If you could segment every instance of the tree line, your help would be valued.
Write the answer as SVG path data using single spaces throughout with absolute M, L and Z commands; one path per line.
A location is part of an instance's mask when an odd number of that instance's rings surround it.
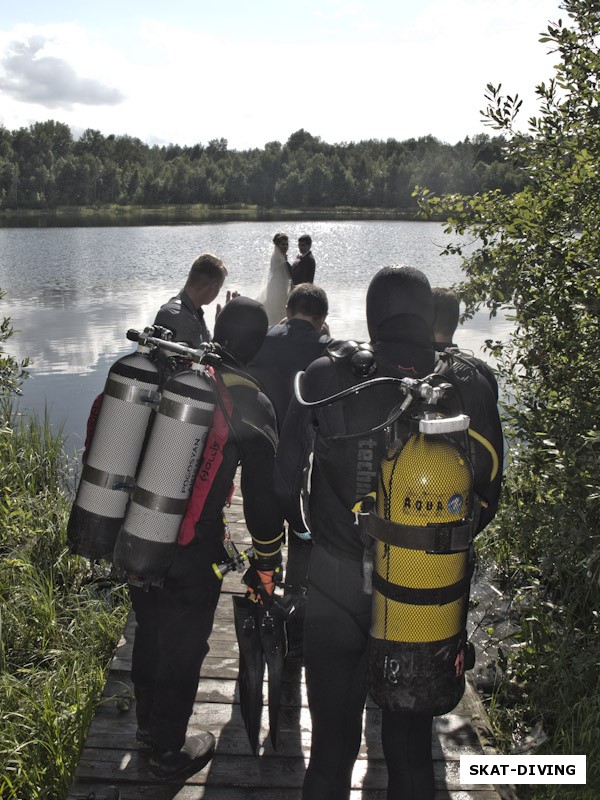
M 525 175 L 505 157 L 505 137 L 480 134 L 449 146 L 432 136 L 400 141 L 392 139 L 330 144 L 300 128 L 283 144 L 277 141 L 267 143 L 263 149 L 229 150 L 226 138 L 211 140 L 208 144 L 151 146 L 129 135 L 104 135 L 98 130 L 88 129 L 77 139 L 66 124 L 50 120 L 12 131 L 0 126 L 0 209 L 51 209 L 60 206 L 198 204 L 221 206 L 236 204 L 303 209 L 347 206 L 356 208 L 417 209 L 412 195 L 415 185 L 428 186 L 433 192 L 475 194 L 495 188 L 508 195 L 523 188 Z

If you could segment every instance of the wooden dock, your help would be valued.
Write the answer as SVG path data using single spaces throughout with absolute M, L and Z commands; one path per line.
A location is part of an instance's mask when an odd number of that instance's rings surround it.
M 188 735 L 201 730 L 211 730 L 217 738 L 216 755 L 205 768 L 185 781 L 167 782 L 153 778 L 147 770 L 147 753 L 135 745 L 136 722 L 130 668 L 135 624 L 131 615 L 113 660 L 103 697 L 89 731 L 67 800 L 300 800 L 303 777 L 310 746 L 310 721 L 302 668 L 287 663 L 279 723 L 278 748 L 275 753 L 268 739 L 268 716 L 266 706 L 263 712 L 262 748 L 256 757 L 252 754 L 240 712 L 237 683 L 238 653 L 233 623 L 232 594 L 242 593 L 239 575 L 229 575 L 225 579 L 210 643 L 210 651 L 204 663 Z M 461 754 L 494 752 L 487 746 L 491 739 L 486 714 L 474 688 L 468 682 L 467 693 L 455 711 L 434 721 L 433 750 L 435 761 L 436 800 L 516 800 L 510 787 L 486 785 L 461 785 L 459 781 L 459 758 Z M 380 710 L 370 703 L 366 708 L 363 741 L 353 774 L 352 800 L 385 800 L 387 779 L 380 739 Z M 235 495 L 228 516 L 233 540 L 244 547 L 249 540 L 243 521 L 242 501 Z

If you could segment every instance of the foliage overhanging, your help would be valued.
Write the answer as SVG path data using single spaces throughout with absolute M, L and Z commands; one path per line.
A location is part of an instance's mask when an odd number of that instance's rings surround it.
M 459 288 L 468 316 L 481 306 L 513 315 L 514 329 L 509 344 L 487 342 L 497 357 L 505 389 L 508 454 L 503 507 L 486 542 L 504 568 L 504 576 L 521 609 L 520 632 L 508 653 L 501 647 L 500 658 L 506 670 L 496 706 L 509 749 L 524 730 L 538 724 L 548 737 L 543 752 L 588 754 L 588 788 L 575 790 L 578 797 L 596 797 L 600 780 L 600 619 L 600 539 L 597 522 L 600 511 L 600 270 L 598 264 L 600 243 L 600 4 L 595 0 L 563 0 L 569 20 L 551 23 L 541 39 L 559 58 L 553 79 L 538 86 L 539 114 L 529 119 L 526 133 L 516 129 L 520 98 L 503 95 L 499 86 L 488 85 L 484 118 L 507 137 L 506 157 L 527 178 L 523 189 L 507 197 L 496 190 L 474 196 L 456 195 L 439 196 L 423 188 L 416 192 L 423 215 L 440 214 L 448 219 L 448 231 L 467 235 L 475 241 L 475 251 L 463 260 L 467 278 Z M 560 787 L 533 790 L 536 797 L 568 797 L 569 787 Z M 458 243 L 448 251 L 461 252 Z

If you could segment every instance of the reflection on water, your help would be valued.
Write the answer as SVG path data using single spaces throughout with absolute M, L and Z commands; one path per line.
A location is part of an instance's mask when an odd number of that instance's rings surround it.
M 153 321 L 157 308 L 182 287 L 191 264 L 200 252 L 213 252 L 223 259 L 230 271 L 226 287 L 254 297 L 270 261 L 273 233 L 284 229 L 290 237 L 290 261 L 295 255 L 295 244 L 300 233 L 311 233 L 317 266 L 316 281 L 327 291 L 330 303 L 329 325 L 334 338 L 368 338 L 364 311 L 365 291 L 372 276 L 381 266 L 405 262 L 426 272 L 432 285 L 450 285 L 461 278 L 459 258 L 439 256 L 447 239 L 440 225 L 431 223 L 387 221 L 311 222 L 239 222 L 198 225 L 95 228 L 0 229 L 0 286 L 7 294 L 0 307 L 0 313 L 9 316 L 18 333 L 9 342 L 7 349 L 18 358 L 31 358 L 31 378 L 24 383 L 21 409 L 43 414 L 46 404 L 54 425 L 64 422 L 66 432 L 73 435 L 72 447 L 79 447 L 91 401 L 102 389 L 110 364 L 133 347 L 125 335 L 128 328 L 142 328 Z M 483 312 L 458 331 L 457 342 L 478 355 L 485 338 L 501 338 L 509 328 L 503 320 L 490 320 Z M 209 326 L 213 328 L 216 303 L 224 300 L 225 291 L 205 312 Z
M 11 341 L 11 351 L 19 358 L 27 356 L 32 360 L 36 374 L 43 375 L 58 373 L 88 374 L 96 371 L 101 360 L 107 357 L 117 357 L 133 347 L 125 337 L 127 329 L 134 327 L 139 328 L 151 323 L 157 311 L 157 299 L 152 291 L 145 295 L 137 294 L 130 299 L 107 297 L 92 303 L 88 300 L 67 306 L 63 304 L 40 306 L 24 303 L 17 309 L 10 311 L 12 324 L 20 331 Z

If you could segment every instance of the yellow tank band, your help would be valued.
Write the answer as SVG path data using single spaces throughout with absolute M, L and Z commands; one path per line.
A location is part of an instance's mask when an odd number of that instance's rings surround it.
M 499 459 L 496 450 L 488 440 L 480 434 L 470 428 L 468 430 L 469 435 L 485 447 L 485 449 L 489 452 L 492 459 L 492 465 L 491 480 L 494 480 L 499 470 Z
M 396 585 L 419 589 L 431 589 L 452 585 L 464 577 L 468 569 L 469 560 L 468 551 L 448 554 L 436 554 L 396 547 L 377 541 L 374 551 L 374 568 L 381 577 Z

